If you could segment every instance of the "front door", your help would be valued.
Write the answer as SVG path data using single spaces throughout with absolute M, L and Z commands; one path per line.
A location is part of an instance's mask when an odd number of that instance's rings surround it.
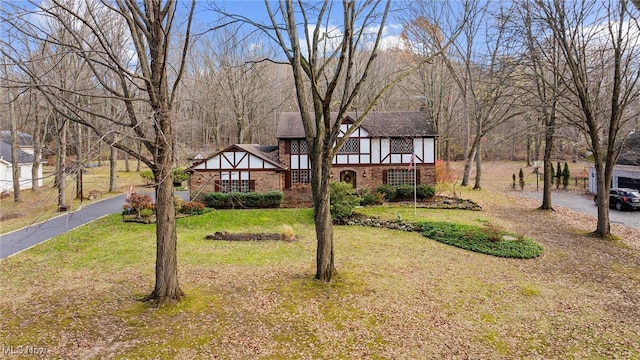
M 356 175 L 355 171 L 347 170 L 340 172 L 340 181 L 346 183 L 351 184 L 354 189 L 356 188 Z

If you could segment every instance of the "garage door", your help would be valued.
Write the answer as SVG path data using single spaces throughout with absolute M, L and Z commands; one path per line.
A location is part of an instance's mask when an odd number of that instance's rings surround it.
M 636 179 L 623 177 L 619 177 L 618 180 L 618 187 L 623 188 L 631 188 L 635 189 L 640 190 L 640 179 Z

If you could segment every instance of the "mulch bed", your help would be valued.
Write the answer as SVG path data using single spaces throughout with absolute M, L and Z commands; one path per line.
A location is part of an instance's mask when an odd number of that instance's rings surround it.
M 239 241 L 292 241 L 296 239 L 294 237 L 287 236 L 283 234 L 273 233 L 238 233 L 216 232 L 217 233 L 206 235 L 205 238 L 209 240 Z

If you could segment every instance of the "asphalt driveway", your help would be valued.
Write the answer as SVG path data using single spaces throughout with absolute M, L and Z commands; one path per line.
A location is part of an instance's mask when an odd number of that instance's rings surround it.
M 552 207 L 560 206 L 597 218 L 597 208 L 594 203 L 593 199 L 593 195 L 581 192 L 562 190 L 552 190 Z M 609 213 L 610 215 L 610 223 L 623 225 L 637 229 L 640 229 L 640 211 L 619 211 L 611 208 Z M 532 198 L 542 202 L 542 191 L 534 192 L 528 190 L 523 192 L 513 192 L 516 196 Z
M 79 210 L 72 211 L 36 224 L 5 234 L 0 235 L 0 259 L 3 259 L 39 244 L 63 233 L 107 215 L 118 213 L 122 212 L 122 206 L 125 202 L 126 193 L 114 197 L 108 198 L 83 205 Z M 176 192 L 177 195 L 188 199 L 188 192 Z

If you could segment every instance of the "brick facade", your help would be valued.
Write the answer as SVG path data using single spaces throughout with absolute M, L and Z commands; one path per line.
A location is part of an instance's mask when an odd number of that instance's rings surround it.
M 189 187 L 192 200 L 202 202 L 206 193 L 218 191 L 215 184 L 221 178 L 219 170 L 200 170 L 198 171 L 193 171 L 189 180 Z M 252 190 L 257 192 L 282 191 L 284 183 L 283 176 L 283 172 L 279 171 L 265 170 L 250 170 L 250 179 L 254 186 Z
M 332 181 L 340 181 L 340 172 L 347 171 L 354 171 L 356 174 L 356 188 L 358 191 L 364 189 L 373 190 L 385 183 L 383 176 L 384 170 L 399 169 L 407 169 L 407 166 L 401 165 L 370 165 L 366 166 L 332 166 L 331 177 Z M 291 205 L 311 203 L 312 199 L 311 184 L 292 184 L 291 188 L 283 188 L 284 198 L 285 204 Z M 417 180 L 417 184 L 424 184 L 435 185 L 436 181 L 435 176 L 435 164 L 419 164 L 417 168 L 419 172 L 420 176 Z

